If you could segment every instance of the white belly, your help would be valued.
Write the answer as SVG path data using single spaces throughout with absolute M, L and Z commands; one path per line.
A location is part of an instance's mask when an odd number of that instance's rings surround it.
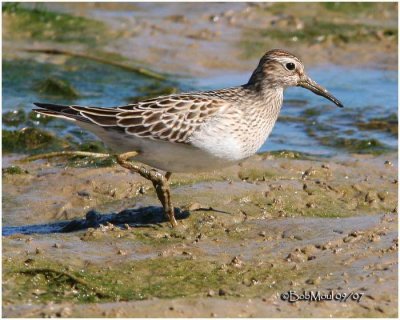
M 225 143 L 225 151 L 222 153 L 215 153 L 206 149 L 202 149 L 197 147 L 180 143 L 172 143 L 164 141 L 139 138 L 132 135 L 124 135 L 119 132 L 110 130 L 106 130 L 98 126 L 85 123 L 77 123 L 83 128 L 94 133 L 109 147 L 117 153 L 121 153 L 133 151 L 138 151 L 139 153 L 135 160 L 164 171 L 177 172 L 190 172 L 207 171 L 232 165 L 243 159 L 228 156 L 234 153 L 228 151 Z M 223 141 L 221 140 L 219 146 L 224 147 Z M 232 142 L 231 147 L 235 148 Z

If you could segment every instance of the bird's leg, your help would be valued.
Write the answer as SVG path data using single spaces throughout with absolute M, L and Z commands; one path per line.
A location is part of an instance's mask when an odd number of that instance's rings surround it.
M 146 167 L 134 164 L 127 160 L 139 154 L 136 152 L 128 152 L 118 155 L 117 156 L 117 162 L 123 167 L 133 172 L 139 173 L 144 178 L 151 181 L 156 191 L 156 193 L 163 207 L 165 215 L 168 217 L 172 227 L 178 226 L 174 214 L 174 209 L 171 203 L 170 190 L 168 181 L 172 173 L 168 172 L 164 176 L 160 173 L 154 169 L 147 169 Z

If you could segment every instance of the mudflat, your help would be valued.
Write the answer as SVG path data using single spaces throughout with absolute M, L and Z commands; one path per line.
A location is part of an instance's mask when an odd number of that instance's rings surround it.
M 303 317 L 397 317 L 398 217 L 397 104 L 391 90 L 398 85 L 392 74 L 397 68 L 397 4 L 349 4 L 337 7 L 332 4 L 211 4 L 59 4 L 3 9 L 3 64 L 9 75 L 3 85 L 3 281 L 3 316 L 8 317 Z M 341 114 L 311 97 L 290 93 L 275 131 L 261 152 L 242 163 L 217 172 L 172 175 L 172 192 L 180 227 L 172 230 L 162 214 L 151 184 L 117 166 L 112 158 L 99 161 L 84 158 L 40 160 L 24 163 L 18 161 L 28 155 L 70 149 L 105 152 L 104 146 L 90 136 L 63 122 L 37 118 L 30 113 L 31 103 L 37 100 L 110 106 L 146 97 L 194 88 L 197 76 L 204 88 L 231 83 L 230 73 L 241 74 L 251 71 L 262 51 L 274 47 L 284 47 L 297 53 L 319 77 L 335 74 L 321 83 L 347 95 L 350 104 Z M 129 65 L 147 67 L 168 80 L 161 80 L 109 65 L 100 65 L 90 59 L 20 50 L 28 47 L 32 49 L 55 48 L 59 50 L 82 52 Z M 281 299 L 289 290 L 298 295 L 310 291 L 338 295 L 347 301 L 289 302 Z M 347 77 L 356 79 L 349 88 Z M 379 100 L 382 89 L 387 95 Z

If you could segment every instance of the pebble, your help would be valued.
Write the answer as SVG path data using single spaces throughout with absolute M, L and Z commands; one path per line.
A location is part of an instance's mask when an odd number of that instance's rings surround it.
M 219 296 L 225 296 L 227 293 L 224 289 L 220 288 L 218 292 Z
M 376 234 L 372 234 L 371 236 L 370 234 L 369 241 L 372 242 L 376 242 L 380 241 L 380 236 Z
M 316 207 L 314 203 L 308 202 L 310 203 L 306 203 L 306 207 L 309 208 L 315 208 Z
M 301 269 L 300 268 L 298 264 L 295 264 L 292 268 L 293 271 L 297 271 Z
M 243 261 L 241 261 L 236 255 L 231 261 L 230 265 L 231 265 L 237 268 L 241 268 L 243 265 L 244 264 Z
M 380 313 L 385 313 L 384 308 L 383 310 L 382 306 L 376 306 L 375 309 L 377 311 L 382 312 Z
M 383 201 L 381 202 L 385 201 L 386 197 L 386 194 L 387 196 L 388 192 L 378 192 L 377 195 L 380 201 Z
M 301 252 L 307 255 L 311 255 L 318 251 L 318 249 L 313 245 L 308 245 L 304 247 L 301 250 Z
M 303 181 L 304 180 L 309 176 L 313 175 L 317 172 L 311 167 L 305 171 L 302 176 Z
M 349 236 L 356 237 L 363 235 L 365 232 L 361 231 L 354 231 L 350 233 Z
M 321 277 L 318 276 L 318 277 L 314 279 L 310 278 L 311 279 L 306 280 L 306 284 L 317 285 L 319 285 L 321 282 Z
M 365 202 L 369 202 L 367 203 L 371 204 L 373 203 L 376 202 L 376 199 L 373 193 L 372 192 L 368 192 L 365 197 Z
M 86 197 L 88 198 L 90 197 L 90 193 L 89 192 L 85 190 L 80 190 L 82 191 L 78 191 L 77 194 L 82 197 Z
M 348 243 L 349 242 L 353 242 L 355 238 L 350 236 L 347 236 L 343 238 L 343 242 Z
M 207 294 L 207 297 L 213 297 L 215 295 L 215 291 L 211 289 L 210 289 Z
M 68 307 L 63 307 L 60 311 L 56 313 L 56 316 L 61 318 L 65 318 L 70 317 L 70 316 L 72 312 L 70 308 Z
M 146 192 L 146 190 L 144 186 L 140 186 L 137 192 L 138 193 L 142 195 L 144 195 Z
M 302 253 L 296 252 L 298 253 L 289 253 L 285 260 L 289 262 L 295 262 L 300 263 L 305 261 L 305 257 Z

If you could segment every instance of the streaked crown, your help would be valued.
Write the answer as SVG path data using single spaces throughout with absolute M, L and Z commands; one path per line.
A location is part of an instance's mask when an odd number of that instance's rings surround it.
M 301 60 L 293 54 L 287 51 L 280 49 L 273 49 L 264 54 L 259 63 L 256 69 L 253 73 L 249 81 L 248 85 L 254 85 L 260 89 L 269 88 L 285 88 L 289 86 L 296 86 L 298 81 L 304 75 L 304 66 Z

